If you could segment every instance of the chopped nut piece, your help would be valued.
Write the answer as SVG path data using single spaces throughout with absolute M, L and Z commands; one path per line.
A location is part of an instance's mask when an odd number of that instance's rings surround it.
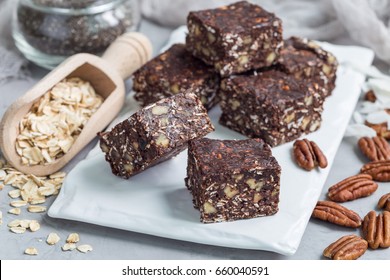
M 33 247 L 31 247 L 27 248 L 24 252 L 25 254 L 30 255 L 38 255 L 38 251 L 37 249 Z
M 27 207 L 29 208 L 27 209 L 29 212 L 36 213 L 41 213 L 46 211 L 46 207 L 44 206 L 38 206 L 32 205 Z
M 163 134 L 160 134 L 157 139 L 156 141 L 156 145 L 164 147 L 168 147 L 169 146 L 169 142 L 170 142 L 168 138 Z
M 72 243 L 66 243 L 62 246 L 62 250 L 65 251 L 71 251 L 75 249 L 76 248 L 76 244 Z
M 235 195 L 239 193 L 240 192 L 236 189 L 234 189 L 229 186 L 228 186 L 224 188 L 224 192 L 227 197 L 230 198 L 234 197 Z
M 73 233 L 69 234 L 69 235 L 66 241 L 68 243 L 75 243 L 79 242 L 80 239 L 78 234 L 76 233 Z
M 47 238 L 46 242 L 48 243 L 46 244 L 53 245 L 54 245 L 60 241 L 60 237 L 55 233 L 50 233 Z
M 161 106 L 157 105 L 152 108 L 152 114 L 156 115 L 160 115 L 167 114 L 169 109 L 169 107 L 165 106 Z
M 216 213 L 214 212 L 218 211 L 208 202 L 205 202 L 203 206 L 203 209 L 206 214 Z
M 9 210 L 8 209 L 8 213 L 16 215 L 20 215 L 21 211 L 21 209 L 19 208 L 13 208 Z
M 77 246 L 77 250 L 83 253 L 86 253 L 93 250 L 92 246 L 85 244 L 86 245 L 81 245 Z

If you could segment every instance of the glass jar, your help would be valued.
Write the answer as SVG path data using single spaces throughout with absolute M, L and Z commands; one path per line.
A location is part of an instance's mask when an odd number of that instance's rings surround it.
M 128 31 L 133 31 L 138 29 L 140 18 L 140 12 L 138 4 L 138 0 L 19 0 L 13 19 L 13 36 L 17 47 L 27 59 L 47 69 L 52 69 L 69 56 L 78 53 L 85 52 L 99 55 L 120 35 Z

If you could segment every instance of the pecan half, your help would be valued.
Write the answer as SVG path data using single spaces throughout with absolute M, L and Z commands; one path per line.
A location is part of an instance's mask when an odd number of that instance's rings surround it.
M 300 140 L 295 140 L 293 147 L 293 153 L 296 161 L 298 165 L 304 169 L 309 171 L 313 169 L 317 166 L 321 168 L 326 168 L 328 164 L 326 157 L 316 143 L 307 139 Z
M 336 260 L 354 260 L 358 258 L 363 255 L 366 251 L 368 247 L 367 241 L 360 237 L 355 235 L 348 235 L 343 237 L 342 237 L 333 243 L 328 246 L 323 252 L 323 256 Z
M 390 193 L 388 193 L 384 195 L 379 199 L 378 204 L 378 208 L 386 210 L 386 211 L 390 211 Z
M 385 160 L 389 160 L 390 158 L 390 146 L 386 139 L 385 138 L 376 136 L 376 137 L 369 138 L 371 137 L 363 137 L 359 139 L 358 144 L 359 147 L 363 154 L 368 157 L 371 161 Z
M 371 175 L 365 174 L 361 174 L 353 176 L 347 178 L 332 186 L 328 190 L 328 196 L 330 200 L 338 202 L 343 202 L 357 199 L 363 197 L 369 196 L 370 195 L 377 190 L 378 186 L 372 179 Z
M 365 121 L 365 125 L 374 129 L 379 137 L 383 137 L 387 140 L 390 140 L 390 131 L 386 128 L 388 128 L 387 122 L 384 122 L 379 124 L 375 124 Z
M 318 201 L 316 206 L 313 211 L 312 216 L 313 217 L 339 225 L 349 227 L 356 228 L 361 226 L 362 220 L 359 215 L 355 212 L 349 209 L 334 202 L 330 201 Z
M 367 101 L 371 102 L 375 102 L 376 100 L 377 99 L 375 94 L 373 90 L 370 90 L 366 92 L 364 98 Z
M 377 216 L 375 211 L 371 211 L 365 216 L 362 228 L 363 232 L 363 236 L 367 241 L 371 249 L 377 249 L 378 247 L 385 248 L 390 247 L 390 211 L 385 211 Z
M 361 169 L 361 173 L 368 174 L 372 176 L 373 180 L 381 182 L 389 182 L 390 180 L 390 160 L 385 160 L 383 161 L 377 161 L 368 163 L 364 165 Z

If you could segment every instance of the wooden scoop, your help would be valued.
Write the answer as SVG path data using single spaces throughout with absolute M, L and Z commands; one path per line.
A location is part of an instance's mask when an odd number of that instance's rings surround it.
M 94 55 L 84 53 L 73 55 L 54 69 L 24 95 L 15 101 L 5 113 L 0 124 L 0 147 L 5 158 L 13 167 L 24 173 L 42 176 L 52 174 L 63 167 L 101 131 L 113 120 L 123 106 L 125 97 L 125 89 L 124 80 L 151 58 L 152 48 L 150 41 L 142 34 L 133 32 L 124 34 L 116 39 L 106 51 L 101 58 Z M 60 81 L 72 77 L 77 77 L 90 82 L 97 93 L 105 99 L 102 105 L 91 117 L 67 153 L 51 163 L 31 166 L 23 165 L 20 156 L 16 153 L 15 143 L 19 130 L 19 123 L 38 99 Z

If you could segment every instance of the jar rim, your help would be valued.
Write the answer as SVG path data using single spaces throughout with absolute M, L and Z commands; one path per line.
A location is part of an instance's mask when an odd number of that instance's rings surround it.
M 127 0 L 101 0 L 91 1 L 91 4 L 88 6 L 80 8 L 62 7 L 51 6 L 51 5 L 38 4 L 37 1 L 31 0 L 20 0 L 20 4 L 27 6 L 33 9 L 38 10 L 42 12 L 53 14 L 76 15 L 81 15 L 96 14 L 104 12 L 111 10 Z

